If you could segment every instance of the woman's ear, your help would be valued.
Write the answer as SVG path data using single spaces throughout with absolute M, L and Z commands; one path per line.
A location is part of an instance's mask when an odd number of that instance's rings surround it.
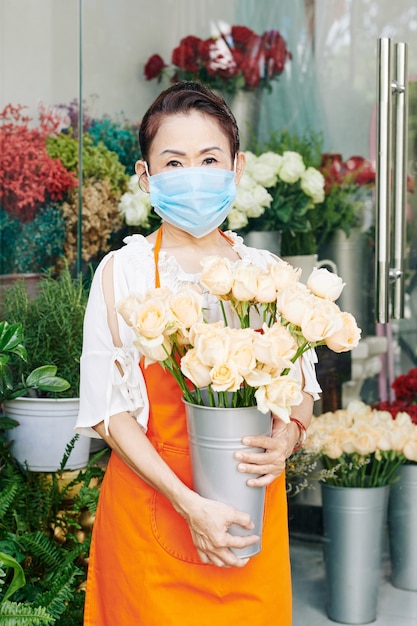
M 244 152 L 239 152 L 236 157 L 236 173 L 235 180 L 236 184 L 238 184 L 244 171 L 246 162 L 246 156 Z
M 142 191 L 149 193 L 149 188 L 148 175 L 145 162 L 140 160 L 135 163 L 135 171 L 138 177 L 139 181 L 139 186 Z

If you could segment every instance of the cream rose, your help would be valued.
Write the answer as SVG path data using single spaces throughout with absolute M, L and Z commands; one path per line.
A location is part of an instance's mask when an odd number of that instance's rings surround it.
M 164 335 L 152 338 L 147 338 L 143 336 L 135 338 L 134 343 L 138 349 L 145 357 L 145 367 L 153 363 L 165 361 L 171 353 L 172 347 L 168 337 Z
M 277 310 L 286 320 L 297 326 L 301 326 L 302 321 L 306 311 L 313 304 L 314 298 L 313 294 L 301 283 L 295 283 L 282 290 L 278 290 L 277 295 Z
M 305 170 L 305 165 L 302 158 L 300 154 L 292 151 L 286 151 L 282 155 L 283 157 L 280 169 L 278 174 L 280 179 L 287 183 L 293 184 L 298 181 Z
M 146 338 L 150 339 L 158 337 L 172 324 L 172 319 L 169 312 L 162 301 L 156 298 L 154 298 L 137 306 L 136 310 L 131 314 L 131 324 L 135 330 Z
M 277 291 L 283 290 L 292 285 L 298 282 L 301 275 L 301 268 L 295 268 L 291 265 L 285 261 L 279 260 L 276 264 L 272 264 L 268 266 L 268 271 L 274 281 L 275 287 Z
M 212 389 L 215 391 L 228 391 L 230 392 L 237 391 L 243 382 L 243 378 L 239 373 L 237 365 L 233 362 L 232 361 L 219 363 L 212 368 L 210 372 Z
M 261 303 L 273 303 L 276 299 L 276 292 L 275 283 L 273 278 L 269 272 L 259 272 L 257 279 L 257 291 L 255 297 L 255 301 Z
M 277 323 L 270 328 L 264 323 L 262 333 L 256 333 L 254 340 L 254 353 L 257 360 L 264 364 L 271 365 L 281 370 L 292 366 L 291 360 L 297 352 L 297 344 L 295 340 L 286 328 Z
M 254 301 L 258 291 L 258 277 L 261 271 L 259 267 L 242 262 L 238 262 L 235 267 L 233 274 L 233 278 L 231 290 L 234 299 L 241 301 Z
M 273 167 L 266 162 L 258 158 L 257 162 L 252 166 L 251 174 L 254 180 L 259 184 L 267 188 L 275 186 L 277 179 L 277 168 Z
M 190 338 L 193 345 L 201 362 L 208 366 L 213 367 L 216 363 L 225 361 L 229 358 L 230 338 L 228 332 L 223 328 L 209 324 L 201 324 L 202 327 L 209 327 L 203 330 L 199 333 L 190 334 Z
M 269 410 L 285 422 L 289 424 L 290 418 L 291 407 L 302 403 L 303 397 L 301 389 L 301 385 L 299 381 L 289 376 L 282 376 L 273 381 L 271 384 L 259 387 L 255 393 L 258 409 L 263 413 L 267 413 Z
M 229 360 L 235 362 L 240 372 L 242 371 L 250 370 L 256 367 L 256 360 L 254 352 L 254 339 L 257 334 L 252 328 L 244 329 L 234 329 L 226 326 L 226 330 L 230 340 L 229 349 Z
M 342 279 L 338 275 L 331 272 L 324 268 L 319 268 L 315 267 L 309 277 L 307 283 L 307 287 L 317 296 L 333 301 L 338 299 L 345 285 Z
M 210 372 L 211 368 L 203 364 L 198 357 L 196 349 L 189 349 L 181 359 L 181 370 L 186 377 L 189 378 L 194 385 L 199 388 L 207 387 L 211 382 Z
M 302 318 L 300 326 L 305 339 L 310 342 L 320 342 L 333 335 L 342 328 L 343 321 L 340 313 L 340 309 L 333 302 L 316 297 L 309 305 Z
M 190 288 L 191 289 L 184 289 L 173 296 L 170 303 L 170 309 L 174 319 L 176 320 L 179 326 L 188 329 L 194 324 L 202 321 L 202 295 L 195 290 Z
M 361 335 L 361 331 L 358 327 L 355 318 L 350 313 L 344 312 L 340 312 L 340 318 L 342 323 L 340 328 L 330 335 L 326 337 L 325 342 L 329 349 L 337 353 L 349 351 L 356 347 L 358 345 Z
M 200 279 L 201 284 L 207 288 L 213 295 L 222 296 L 226 295 L 230 292 L 232 285 L 232 274 L 231 265 L 228 259 L 215 256 L 207 256 L 201 263 L 202 267 L 202 271 Z

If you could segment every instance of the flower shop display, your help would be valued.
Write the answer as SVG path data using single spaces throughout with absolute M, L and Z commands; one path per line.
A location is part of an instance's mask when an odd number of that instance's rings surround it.
M 60 268 L 64 257 L 70 265 L 77 255 L 78 235 L 78 164 L 79 142 L 78 126 L 79 108 L 76 100 L 67 105 L 48 106 L 41 102 L 38 107 L 38 121 L 25 114 L 25 106 L 8 104 L 0 114 L 1 123 L 0 132 L 0 233 L 3 244 L 0 251 L 0 274 L 7 274 L 40 272 L 51 267 Z M 82 257 L 85 263 L 94 262 L 111 248 L 113 239 L 123 230 L 124 224 L 117 205 L 121 196 L 127 189 L 128 172 L 133 172 L 134 163 L 140 155 L 137 147 L 136 126 L 130 123 L 122 116 L 111 117 L 107 115 L 98 118 L 90 115 L 83 109 Z
M 341 311 L 334 301 L 343 289 L 342 281 L 325 270 L 317 270 L 312 276 L 308 287 L 298 282 L 299 272 L 282 260 L 263 269 L 243 261 L 235 263 L 215 256 L 203 260 L 200 281 L 201 286 L 218 299 L 223 319 L 214 323 L 204 319 L 201 290 L 196 286 L 185 287 L 175 294 L 164 288 L 153 289 L 142 297 L 131 295 L 117 304 L 118 311 L 136 335 L 135 344 L 145 359 L 145 365 L 158 362 L 174 376 L 186 403 L 194 480 L 197 485 L 207 485 L 207 472 L 200 478 L 198 474 L 200 457 L 192 451 L 198 443 L 195 413 L 203 408 L 216 415 L 216 419 L 203 420 L 204 429 L 216 422 L 224 426 L 228 424 L 229 413 L 243 414 L 246 408 L 254 408 L 261 423 L 265 415 L 271 425 L 271 412 L 287 423 L 290 419 L 291 407 L 302 402 L 301 383 L 294 368 L 298 360 L 307 349 L 324 344 L 336 352 L 349 351 L 359 343 L 360 331 L 351 315 Z M 227 503 L 227 482 L 222 478 L 219 485 L 213 486 L 218 498 Z M 251 489 L 246 484 L 247 476 L 240 474 L 243 492 L 252 497 Z M 211 437 L 216 440 L 223 436 L 212 432 Z M 229 447 L 228 455 L 233 459 L 233 451 Z M 261 332 L 253 329 L 254 324 Z
M 146 235 L 157 229 L 161 222 L 161 218 L 155 214 L 152 210 L 149 193 L 145 192 L 140 188 L 138 176 L 135 174 L 128 179 L 127 190 L 121 197 L 118 206 L 120 212 L 128 226 L 133 226 L 138 227 L 141 233 Z
M 145 62 L 144 73 L 146 80 L 161 79 L 165 74 L 172 83 L 181 80 L 197 80 L 212 88 L 224 93 L 235 94 L 240 90 L 251 91 L 261 88 L 271 89 L 271 82 L 277 79 L 284 70 L 287 60 L 291 59 L 291 54 L 287 49 L 285 41 L 279 31 L 271 29 L 258 36 L 251 28 L 240 25 L 229 25 L 220 21 L 218 26 L 214 26 L 212 36 L 205 40 L 192 35 L 183 38 L 173 51 L 171 59 L 172 66 L 168 66 L 159 54 L 154 54 Z
M 0 235 L 2 242 L 0 254 L 0 273 L 5 274 L 36 272 L 55 264 L 62 255 L 65 236 L 65 224 L 59 205 L 77 184 L 76 175 L 66 169 L 60 160 L 48 154 L 46 143 L 47 137 L 60 131 L 61 120 L 42 108 L 39 114 L 39 124 L 34 127 L 32 118 L 25 114 L 25 107 L 21 105 L 14 106 L 9 103 L 0 114 Z
M 288 150 L 280 154 L 270 151 L 262 153 L 258 156 L 246 150 L 246 168 L 234 203 L 228 217 L 228 226 L 233 229 L 244 229 L 244 231 L 281 231 L 281 256 L 290 256 L 298 254 L 314 254 L 318 251 L 310 216 L 318 211 L 325 196 L 325 179 L 318 169 L 312 166 L 306 166 L 301 154 Z
M 345 409 L 327 413 L 313 419 L 306 442 L 306 447 L 319 453 L 324 466 L 332 470 L 332 474 L 322 480 L 324 549 L 327 589 L 327 611 L 330 618 L 336 621 L 358 624 L 367 623 L 376 619 L 379 586 L 381 575 L 382 550 L 390 485 L 397 479 L 397 472 L 407 460 L 417 460 L 417 427 L 404 412 L 394 420 L 389 412 L 374 409 L 359 401 L 354 401 Z

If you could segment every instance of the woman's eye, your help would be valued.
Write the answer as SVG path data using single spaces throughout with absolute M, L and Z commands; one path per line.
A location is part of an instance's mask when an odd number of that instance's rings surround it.
M 217 159 L 213 157 L 206 157 L 203 162 L 204 164 L 209 165 L 217 163 Z
M 167 166 L 172 167 L 180 167 L 182 165 L 179 161 L 175 160 L 170 160 L 167 164 Z

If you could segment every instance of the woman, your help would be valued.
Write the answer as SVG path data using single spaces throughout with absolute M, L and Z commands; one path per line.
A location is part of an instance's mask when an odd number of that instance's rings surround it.
M 151 202 L 163 221 L 161 229 L 147 237 L 137 235 L 127 238 L 125 247 L 104 257 L 95 275 L 85 319 L 84 347 L 81 363 L 81 407 L 77 426 L 78 432 L 103 437 L 113 450 L 101 490 L 90 555 L 84 625 L 89 626 L 198 626 L 228 626 L 235 620 L 258 626 L 272 623 L 291 626 L 291 592 L 284 469 L 286 458 L 290 455 L 303 430 L 296 421 L 287 425 L 275 417 L 272 437 L 250 437 L 243 443 L 265 449 L 265 453 L 245 453 L 236 461 L 240 470 L 255 476 L 247 482 L 254 488 L 268 484 L 262 552 L 251 559 L 239 559 L 230 549 L 245 547 L 257 541 L 256 534 L 238 538 L 226 532 L 232 523 L 250 530 L 254 527 L 247 513 L 201 497 L 192 488 L 184 410 L 179 389 L 172 376 L 157 364 L 140 368 L 131 330 L 115 312 L 115 304 L 130 293 L 144 293 L 154 286 L 166 286 L 174 290 L 189 282 L 198 282 L 201 260 L 208 255 L 219 255 L 234 261 L 244 258 L 265 267 L 272 259 L 271 254 L 246 247 L 239 236 L 217 230 L 227 215 L 244 168 L 245 155 L 240 152 L 237 125 L 225 102 L 197 83 L 179 83 L 164 91 L 149 108 L 142 121 L 139 138 L 143 160 L 135 164 L 141 187 L 151 193 Z M 304 359 L 304 402 L 294 409 L 293 416 L 307 428 L 311 417 L 313 401 L 319 389 L 310 363 Z M 212 319 L 221 318 L 217 302 L 205 302 Z

